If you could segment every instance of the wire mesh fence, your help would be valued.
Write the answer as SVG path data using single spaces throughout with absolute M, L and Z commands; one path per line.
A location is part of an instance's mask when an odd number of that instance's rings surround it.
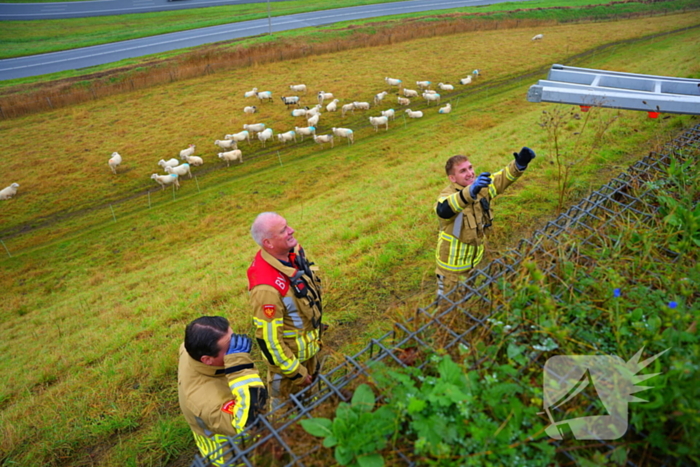
M 700 160 L 700 125 L 695 125 L 666 145 L 660 151 L 651 153 L 565 212 L 500 257 L 473 271 L 470 276 L 442 299 L 418 309 L 415 316 L 403 323 L 395 323 L 392 331 L 377 339 L 373 339 L 357 354 L 346 357 L 343 363 L 320 375 L 312 393 L 310 388 L 292 396 L 286 403 L 270 413 L 260 416 L 258 426 L 252 429 L 247 442 L 231 439 L 219 458 L 206 460 L 197 455 L 190 466 L 203 467 L 212 464 L 225 466 L 260 465 L 255 456 L 272 441 L 278 448 L 277 459 L 283 458 L 286 466 L 311 464 L 321 445 L 296 447 L 287 433 L 301 420 L 316 416 L 321 407 L 349 401 L 358 382 L 369 378 L 368 365 L 383 361 L 406 368 L 405 348 L 417 348 L 425 356 L 439 349 L 446 352 L 471 345 L 473 336 L 492 332 L 493 318 L 503 311 L 504 303 L 494 299 L 493 292 L 517 278 L 526 261 L 535 257 L 542 273 L 562 286 L 552 293 L 552 299 L 559 300 L 572 291 L 561 268 L 561 258 L 566 257 L 579 262 L 586 262 L 585 250 L 604 248 L 608 239 L 608 230 L 614 229 L 619 220 L 631 217 L 640 223 L 651 223 L 660 207 L 652 201 L 653 181 L 664 177 L 673 157 L 683 153 L 683 157 Z M 669 250 L 661 251 L 664 260 L 671 263 L 677 260 L 678 254 Z M 529 358 L 529 365 L 536 366 L 540 375 L 543 365 L 538 357 Z M 403 453 L 397 456 L 408 466 L 417 465 Z M 661 461 L 658 465 L 679 465 L 676 461 Z M 601 446 L 614 450 L 615 445 L 602 441 Z M 578 248 L 571 248 L 570 238 L 575 238 Z M 574 461 L 574 457 L 564 449 L 563 455 Z M 632 467 L 639 465 L 628 459 L 625 464 Z M 478 368 L 481 362 L 477 359 L 472 366 Z M 644 438 L 644 433 L 635 433 L 637 437 Z M 560 248 L 566 242 L 566 248 Z

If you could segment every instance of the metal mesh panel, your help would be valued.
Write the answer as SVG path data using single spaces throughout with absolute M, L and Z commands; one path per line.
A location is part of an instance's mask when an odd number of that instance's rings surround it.
M 603 247 L 607 239 L 606 230 L 620 220 L 633 216 L 637 222 L 650 222 L 655 216 L 657 207 L 649 202 L 649 189 L 646 182 L 662 177 L 670 163 L 671 155 L 683 150 L 697 160 L 700 147 L 700 124 L 689 129 L 669 143 L 658 153 L 651 153 L 533 234 L 530 238 L 521 240 L 516 248 L 505 252 L 502 256 L 472 271 L 467 279 L 448 294 L 439 311 L 437 301 L 417 310 L 415 317 L 405 323 L 395 323 L 392 331 L 377 339 L 373 339 L 357 354 L 345 357 L 344 362 L 320 376 L 313 395 L 307 388 L 273 411 L 260 417 L 259 426 L 245 433 L 250 439 L 245 443 L 236 444 L 237 439 L 231 439 L 221 462 L 224 466 L 255 465 L 253 454 L 271 440 L 275 441 L 289 465 L 305 466 L 304 459 L 311 459 L 319 446 L 298 453 L 286 440 L 285 431 L 302 419 L 312 417 L 320 406 L 330 402 L 349 401 L 351 395 L 345 388 L 350 385 L 356 386 L 357 379 L 368 377 L 368 364 L 381 361 L 389 361 L 402 367 L 406 366 L 399 353 L 403 348 L 415 347 L 427 353 L 435 350 L 426 336 L 443 335 L 440 348 L 448 351 L 458 345 L 469 345 L 468 338 L 479 332 L 491 332 L 489 319 L 502 310 L 502 305 L 495 305 L 490 298 L 490 289 L 517 276 L 524 261 L 535 256 L 543 274 L 565 285 L 565 281 L 557 274 L 559 258 L 551 254 L 566 239 L 575 238 L 579 245 L 597 248 Z M 586 263 L 586 256 L 574 249 L 564 253 L 573 260 Z M 197 455 L 190 466 L 202 467 L 210 464 Z M 400 452 L 399 457 L 408 466 L 416 465 Z M 670 262 L 677 258 L 674 252 L 664 251 Z M 530 364 L 542 367 L 537 358 L 530 358 Z M 555 300 L 560 299 L 562 291 L 552 295 Z M 574 461 L 574 457 L 564 450 L 564 455 Z M 567 292 L 582 292 L 566 288 Z M 602 444 L 612 450 L 615 446 Z M 626 464 L 634 467 L 632 460 Z

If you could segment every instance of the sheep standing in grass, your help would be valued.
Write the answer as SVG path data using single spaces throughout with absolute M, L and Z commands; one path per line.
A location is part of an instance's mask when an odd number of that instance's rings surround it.
M 244 97 L 248 98 L 251 97 L 255 97 L 259 88 L 255 87 L 250 91 L 248 91 L 244 93 Z
M 401 105 L 405 106 L 410 105 L 411 102 L 410 99 L 404 97 L 398 96 L 398 104 Z
M 404 96 L 409 98 L 412 97 L 418 97 L 418 92 L 419 91 L 406 88 L 404 88 L 403 91 Z
M 391 119 L 394 120 L 395 118 L 395 113 L 394 108 L 383 111 L 381 111 L 381 115 Z
M 245 130 L 238 133 L 225 135 L 225 139 L 230 139 L 234 141 L 239 142 L 246 140 L 250 143 L 250 133 L 246 130 Z
M 322 105 L 324 100 L 331 99 L 335 98 L 334 97 L 333 93 L 328 93 L 323 91 L 319 91 L 318 96 L 317 94 L 318 104 Z
M 263 101 L 272 101 L 272 92 L 270 91 L 262 91 L 260 92 L 256 92 L 256 95 L 262 104 Z
M 177 160 L 179 159 L 172 158 L 167 161 L 166 161 L 162 159 L 158 162 L 158 165 L 163 168 L 167 166 L 174 167 L 178 166 L 181 163 Z
M 218 153 L 218 157 L 226 162 L 228 168 L 231 162 L 238 160 L 241 163 L 243 163 L 242 156 L 242 151 L 238 149 L 230 151 Z
M 445 84 L 441 82 L 442 83 L 438 83 L 438 87 L 443 91 L 452 91 L 454 90 L 454 86 L 450 84 Z
M 307 119 L 308 126 L 314 127 L 317 126 L 320 118 L 320 114 L 315 114 Z
M 244 130 L 245 130 L 251 133 L 258 133 L 262 131 L 267 127 L 264 123 L 256 123 L 254 124 L 244 124 L 243 126 Z
M 162 188 L 164 191 L 165 186 L 173 185 L 178 189 L 180 187 L 177 174 L 173 174 L 161 175 L 155 173 L 150 177 L 157 182 Z
M 431 81 L 417 81 L 416 84 L 417 85 L 419 89 L 424 90 L 429 89 L 430 85 L 431 85 Z
M 176 167 L 169 167 L 169 166 L 164 168 L 165 172 L 172 174 L 176 174 L 180 177 L 184 176 L 185 174 L 189 175 L 189 178 L 192 178 L 192 174 L 190 170 L 190 167 L 188 163 L 184 163 Z
M 343 119 L 348 111 L 352 111 L 354 114 L 354 104 L 352 103 L 348 103 L 350 104 L 344 104 L 341 108 L 341 112 Z
M 213 143 L 218 147 L 223 150 L 230 150 L 237 149 L 237 143 L 235 140 L 231 139 L 227 139 L 223 140 L 217 140 Z
M 535 35 L 532 39 L 534 41 L 538 40 L 542 40 L 543 38 L 543 34 L 539 34 Z
M 305 95 L 307 92 L 307 86 L 304 84 L 299 84 L 295 85 L 291 85 L 289 86 L 290 88 L 293 92 L 303 92 Z
M 337 111 L 337 105 L 339 101 L 338 99 L 334 99 L 326 106 L 326 110 L 329 112 L 333 112 Z
M 294 130 L 291 130 L 284 133 L 280 133 L 277 135 L 279 141 L 285 143 L 285 144 L 290 141 L 292 141 L 297 142 L 296 138 L 296 134 Z
M 310 108 L 307 107 L 305 114 L 307 117 L 311 117 L 315 115 L 320 115 L 322 106 L 321 104 L 318 104 Z
M 376 117 L 369 117 L 370 124 L 374 127 L 376 133 L 378 131 L 378 127 L 382 125 L 386 126 L 385 127 L 385 130 L 388 131 L 388 117 L 386 116 L 380 116 Z
M 108 164 L 110 167 L 113 173 L 116 174 L 117 172 L 117 167 L 121 164 L 122 160 L 122 159 L 121 155 L 117 152 L 113 152 L 108 162 Z
M 412 111 L 411 109 L 407 109 L 404 111 L 408 114 L 409 118 L 422 118 L 423 116 L 423 112 L 421 111 Z
M 245 107 L 244 108 L 244 113 L 249 114 L 254 114 L 257 110 L 257 106 L 247 106 Z
M 446 114 L 451 112 L 452 108 L 451 104 L 449 103 L 448 102 L 445 106 L 440 108 L 439 111 L 440 114 Z
M 437 104 L 441 103 L 440 102 L 440 94 L 436 93 L 432 93 L 424 92 L 422 96 L 427 101 L 430 106 L 431 102 L 435 102 Z
M 199 166 L 203 164 L 203 160 L 201 157 L 195 156 L 185 156 L 185 161 L 192 166 Z
M 387 85 L 391 86 L 395 86 L 400 87 L 403 80 L 386 77 L 384 79 Z
M 311 126 L 307 127 L 295 127 L 295 133 L 300 135 L 303 142 L 305 136 L 310 136 L 315 135 L 315 127 Z
M 388 93 L 386 90 L 375 95 L 374 100 L 374 104 L 375 106 L 380 104 L 384 98 Z
M 353 102 L 353 106 L 355 110 L 368 110 L 370 109 L 370 105 L 369 102 Z
M 17 193 L 17 189 L 20 185 L 17 183 L 13 183 L 7 187 L 3 188 L 5 189 L 0 190 L 0 200 L 7 200 L 13 197 Z
M 262 131 L 257 134 L 258 139 L 263 143 L 263 147 L 266 147 L 266 142 L 272 138 L 273 134 L 273 130 L 270 128 L 266 128 L 266 129 Z
M 340 138 L 346 138 L 348 142 L 348 144 L 354 144 L 354 135 L 353 130 L 346 128 L 337 128 L 333 127 L 332 131 L 334 135 Z
M 299 109 L 293 109 L 291 113 L 292 116 L 295 117 L 303 117 L 307 116 L 307 111 L 310 109 L 307 107 Z
M 301 99 L 297 96 L 282 96 L 281 99 L 283 102 L 287 107 L 287 109 L 290 105 L 294 105 L 298 106 Z
M 470 84 L 472 81 L 472 76 L 470 75 L 462 79 L 460 79 L 460 84 L 465 85 Z
M 190 144 L 188 148 L 180 151 L 179 156 L 181 160 L 186 160 L 186 157 L 191 156 L 194 154 L 195 150 L 195 146 L 194 144 Z
M 472 75 L 475 77 L 481 76 L 480 75 L 480 70 L 478 69 L 476 69 L 472 71 Z
M 332 149 L 334 146 L 334 138 L 332 134 L 324 135 L 315 135 L 314 133 L 314 141 L 322 146 L 326 143 L 330 142 Z

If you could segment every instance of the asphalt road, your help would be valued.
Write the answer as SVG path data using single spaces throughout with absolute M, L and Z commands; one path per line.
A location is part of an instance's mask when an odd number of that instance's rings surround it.
M 526 0 L 416 0 L 404 2 L 390 3 L 328 10 L 284 16 L 268 19 L 254 20 L 173 33 L 59 52 L 0 60 L 0 81 L 41 75 L 63 71 L 90 67 L 114 62 L 125 59 L 160 53 L 222 41 L 308 27 L 332 24 L 336 22 L 434 10 Z M 209 0 L 188 0 L 181 2 L 166 2 L 166 0 L 119 0 L 125 9 L 129 3 L 164 3 L 168 5 L 177 5 L 183 3 L 197 4 L 198 8 L 208 3 L 216 3 Z M 31 4 L 26 5 L 76 5 L 89 3 L 114 4 L 118 2 L 110 0 L 95 2 L 82 2 Z M 0 11 L 4 10 L 3 6 L 16 4 L 0 4 Z

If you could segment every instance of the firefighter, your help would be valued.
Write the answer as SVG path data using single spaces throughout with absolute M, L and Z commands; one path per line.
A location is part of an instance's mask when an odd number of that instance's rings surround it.
M 290 395 L 312 384 L 319 370 L 318 353 L 321 347 L 322 315 L 321 285 L 316 268 L 307 259 L 303 249 L 294 237 L 295 232 L 278 213 L 266 212 L 258 215 L 251 227 L 251 234 L 255 242 L 261 247 L 248 270 L 249 292 L 257 341 L 269 365 L 268 380 L 271 408 L 275 408 L 284 402 Z
M 219 316 L 203 316 L 193 321 L 186 327 L 184 343 L 179 347 L 178 392 L 180 408 L 193 433 L 196 444 L 202 456 L 216 466 L 224 465 L 227 459 L 224 454 L 228 442 L 226 437 L 234 437 L 256 421 L 258 414 L 266 407 L 267 391 L 250 356 L 252 341 L 250 337 L 232 332 L 227 319 Z
M 523 174 L 531 160 L 535 158 L 535 152 L 526 146 L 513 155 L 515 160 L 499 171 L 493 174 L 484 172 L 476 176 L 472 165 L 467 156 L 461 155 L 451 156 L 444 167 L 450 183 L 439 195 L 435 208 L 439 221 L 439 234 L 436 251 L 437 296 L 438 300 L 445 297 L 483 258 L 485 240 L 491 229 L 493 218 L 493 212 L 490 204 L 493 198 L 505 190 Z

